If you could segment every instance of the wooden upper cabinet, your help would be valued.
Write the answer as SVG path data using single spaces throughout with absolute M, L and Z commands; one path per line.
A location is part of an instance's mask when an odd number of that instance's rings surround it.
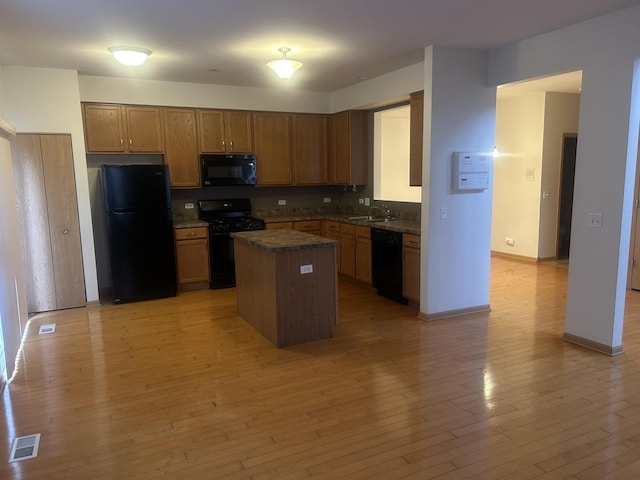
M 161 113 L 161 108 L 129 105 L 99 104 L 84 103 L 83 110 L 86 148 L 88 153 L 163 153 L 163 148 Z
M 250 111 L 198 109 L 198 126 L 200 142 L 200 153 L 218 153 L 222 154 L 239 153 L 254 153 L 252 115 Z
M 296 185 L 311 185 L 326 184 L 328 180 L 328 116 L 311 114 L 293 114 L 293 134 L 294 144 L 293 148 L 295 181 Z
M 292 181 L 292 115 L 287 113 L 277 113 L 257 112 L 253 114 L 255 141 L 255 149 L 257 168 L 257 185 L 290 185 Z
M 332 169 L 330 182 L 336 184 L 347 185 L 364 185 L 368 183 L 367 153 L 368 131 L 368 115 L 366 111 L 345 111 L 333 115 L 332 122 Z
M 198 148 L 196 132 L 196 114 L 194 109 L 164 108 L 163 113 L 165 163 L 169 166 L 171 188 L 187 188 L 200 187 L 200 170 Z
M 423 142 L 424 108 L 424 95 L 423 91 L 415 92 L 410 95 L 410 186 L 422 186 L 422 181 Z

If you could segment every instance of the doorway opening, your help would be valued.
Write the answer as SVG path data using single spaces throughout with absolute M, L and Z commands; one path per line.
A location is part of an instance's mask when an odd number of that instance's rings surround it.
M 577 134 L 563 134 L 561 166 L 560 190 L 559 197 L 557 250 L 556 255 L 556 260 L 564 260 L 569 258 L 571 232 L 571 223 L 573 200 L 575 175 L 575 171 L 577 144 Z

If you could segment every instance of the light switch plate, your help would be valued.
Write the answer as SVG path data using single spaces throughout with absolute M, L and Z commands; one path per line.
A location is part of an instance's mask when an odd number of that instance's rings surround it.
M 285 205 L 286 205 L 286 200 L 282 199 L 278 200 L 278 205 L 282 206 Z

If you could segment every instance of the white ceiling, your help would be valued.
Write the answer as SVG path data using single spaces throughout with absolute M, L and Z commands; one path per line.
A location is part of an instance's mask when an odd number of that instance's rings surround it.
M 332 91 L 358 82 L 362 77 L 371 78 L 423 60 L 424 47 L 432 44 L 487 49 L 637 4 L 638 0 L 263 0 L 0 0 L 0 65 L 74 69 L 81 74 L 258 87 L 285 87 L 311 91 Z M 128 45 L 147 48 L 154 52 L 142 67 L 124 67 L 115 62 L 106 48 L 117 45 Z M 278 47 L 291 47 L 289 57 L 305 63 L 291 80 L 280 80 L 264 64 L 279 57 Z

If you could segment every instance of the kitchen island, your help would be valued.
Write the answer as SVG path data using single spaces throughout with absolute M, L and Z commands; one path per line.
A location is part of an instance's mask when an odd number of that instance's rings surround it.
M 234 241 L 238 314 L 278 348 L 331 337 L 333 325 L 337 324 L 337 290 L 336 249 L 338 241 L 294 230 L 263 230 L 257 231 L 231 233 Z

